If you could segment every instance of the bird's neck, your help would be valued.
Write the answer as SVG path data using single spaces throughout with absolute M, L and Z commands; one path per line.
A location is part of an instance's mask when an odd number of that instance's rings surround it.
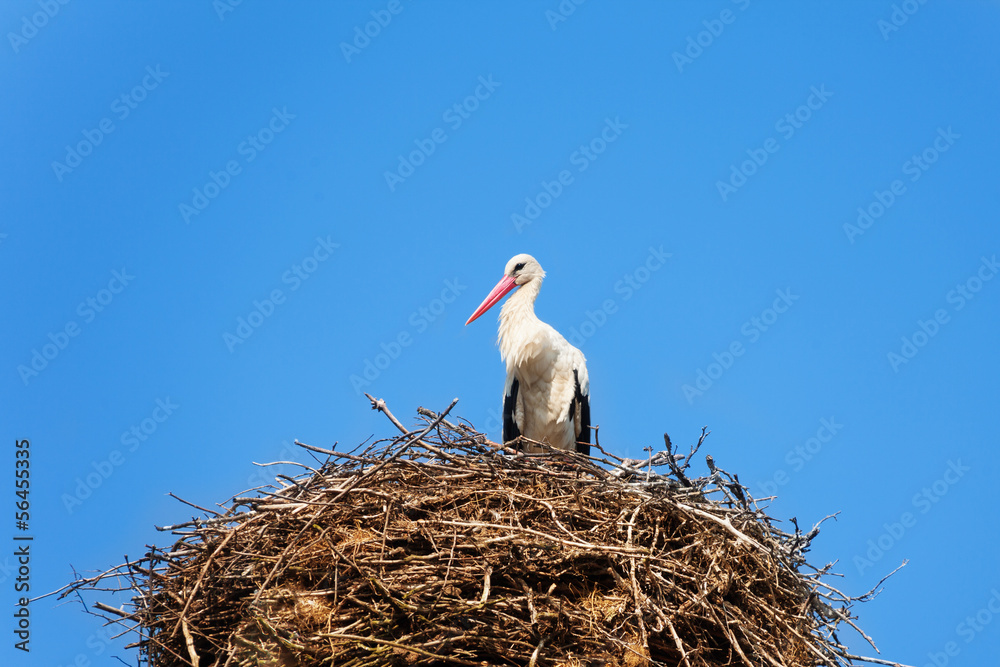
M 517 358 L 518 353 L 522 355 L 531 349 L 530 341 L 534 339 L 537 331 L 542 323 L 534 313 L 534 303 L 541 286 L 541 279 L 535 279 L 518 288 L 506 301 L 501 308 L 498 341 L 502 359 L 511 364 L 520 365 L 523 359 Z

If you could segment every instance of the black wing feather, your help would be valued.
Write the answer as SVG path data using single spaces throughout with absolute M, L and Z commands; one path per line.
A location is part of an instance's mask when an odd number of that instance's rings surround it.
M 574 369 L 575 385 L 575 392 L 574 401 L 579 405 L 581 430 L 577 439 L 576 450 L 585 455 L 589 455 L 591 447 L 590 413 L 589 396 L 582 393 L 582 389 L 580 384 L 577 370 Z M 574 413 L 571 408 L 571 415 Z
M 510 391 L 504 398 L 503 409 L 503 419 L 502 442 L 506 443 L 519 437 L 521 434 L 515 420 L 516 407 L 519 388 L 519 383 L 516 377 L 512 379 Z

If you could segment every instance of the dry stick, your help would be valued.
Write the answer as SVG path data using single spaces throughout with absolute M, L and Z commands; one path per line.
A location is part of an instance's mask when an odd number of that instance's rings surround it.
M 363 480 L 371 476 L 386 465 L 396 460 L 415 443 L 419 441 L 436 426 L 438 425 L 457 403 L 459 399 L 455 398 L 447 408 L 432 422 L 422 431 L 415 436 L 408 432 L 403 431 L 407 436 L 406 444 L 401 447 L 396 453 L 382 461 L 355 479 L 354 483 L 341 490 L 341 492 L 331 500 L 331 504 L 335 502 L 345 495 Z M 373 409 L 378 409 L 376 401 L 369 396 L 373 403 Z M 394 423 L 398 423 L 393 416 Z M 384 400 L 382 404 L 384 407 Z
M 294 444 L 309 451 L 320 453 L 333 457 L 345 459 L 353 461 L 367 461 L 364 457 L 357 456 L 344 452 L 339 452 L 335 450 L 322 448 L 315 446 L 309 445 L 295 439 Z
M 390 412 L 388 407 L 386 407 L 384 399 L 376 398 L 367 392 L 364 393 L 372 403 L 372 410 L 377 410 L 385 415 L 398 429 L 404 433 L 409 433 L 405 426 Z
M 857 631 L 879 654 L 880 652 L 873 640 L 854 623 L 850 618 L 847 612 L 842 610 L 834 610 L 837 615 Z
M 96 584 L 100 583 L 105 579 L 117 574 L 120 569 L 127 567 L 127 563 L 114 567 L 103 573 L 90 577 L 77 579 L 70 583 L 63 586 L 56 590 L 29 599 L 29 603 L 54 595 L 62 593 L 58 599 L 62 599 L 75 592 L 84 586 L 92 589 L 96 588 Z
M 423 416 L 433 418 L 437 416 L 434 412 L 428 409 L 421 407 L 417 407 L 417 413 Z M 442 423 L 449 428 L 453 430 L 459 430 L 458 426 L 447 421 L 448 420 L 444 420 L 440 423 Z M 383 406 L 385 401 L 382 401 Z
M 709 607 L 710 611 L 715 618 L 716 623 L 718 624 L 727 636 L 731 645 L 741 657 L 746 665 L 752 665 L 752 663 L 745 654 L 736 637 L 730 628 L 728 622 L 725 618 L 719 619 L 717 612 L 714 608 Z M 725 609 L 724 602 L 723 604 L 723 610 Z
M 267 511 L 290 510 L 307 506 L 312 505 L 328 507 L 328 503 L 321 501 L 317 501 L 302 499 L 291 499 L 285 496 L 269 492 L 263 491 L 260 493 L 267 498 L 260 498 L 256 506 L 256 511 Z M 279 502 L 265 502 L 268 498 L 272 498 Z M 378 495 L 377 492 L 372 495 Z
M 904 560 L 902 564 L 896 568 L 882 579 L 874 588 L 864 595 L 857 598 L 850 597 L 840 591 L 829 584 L 817 580 L 816 584 L 820 585 L 840 595 L 842 599 L 846 601 L 863 600 L 870 598 L 879 585 L 891 576 L 897 571 L 906 565 L 908 561 Z M 876 651 L 880 653 L 872 638 L 867 635 L 861 628 L 852 621 L 847 613 L 843 611 L 835 609 L 831 609 L 834 616 L 847 623 L 857 631 Z M 886 663 L 889 664 L 897 664 L 895 663 Z
M 878 594 L 877 589 L 890 577 L 903 567 L 908 564 L 908 560 L 904 559 L 900 565 L 881 579 L 873 588 L 863 595 L 853 599 L 860 601 L 866 601 L 874 597 Z
M 840 654 L 845 658 L 852 660 L 858 660 L 877 664 L 886 665 L 890 667 L 911 667 L 901 663 L 875 658 L 860 656 L 844 652 Z
M 642 594 L 635 576 L 636 570 L 636 556 L 630 556 L 630 576 L 632 587 L 633 596 L 635 603 L 635 615 L 639 625 L 642 644 L 647 655 L 650 653 L 648 635 L 642 612 Z M 629 520 L 626 545 L 632 548 L 633 540 L 633 529 L 638 515 L 643 506 L 642 502 L 638 503 Z
M 821 650 L 813 645 L 813 642 L 804 637 L 793 627 L 789 624 L 788 629 L 803 642 L 803 644 L 818 656 L 821 662 L 826 660 L 828 658 L 821 651 Z
M 741 629 L 743 636 L 749 640 L 748 645 L 757 647 L 757 652 L 763 655 L 766 660 L 774 667 L 786 667 L 774 658 L 767 649 L 767 644 L 743 623 L 738 626 Z M 742 615 L 738 613 L 737 620 Z M 736 612 L 740 612 L 739 607 Z
M 533 592 L 523 580 L 518 580 L 525 594 L 526 602 L 528 607 L 530 620 L 533 631 L 538 632 L 539 627 L 537 613 L 533 600 Z
M 444 581 L 448 583 L 455 555 L 455 550 L 457 543 L 458 532 L 459 531 L 455 530 L 453 536 L 453 543 L 451 548 L 449 560 L 446 569 Z
M 513 492 L 508 492 L 509 496 L 520 498 L 531 501 L 531 500 L 535 500 L 547 508 L 556 526 L 564 533 L 570 537 L 575 539 L 577 537 L 563 525 L 559 520 L 554 507 L 549 503 L 543 499 Z
M 385 519 L 382 530 L 381 550 L 379 557 L 380 560 L 384 558 L 386 545 L 388 528 L 390 517 L 392 513 L 392 506 L 391 501 L 387 501 L 384 506 L 385 508 Z M 383 565 L 381 569 L 383 574 L 385 570 Z
M 752 545 L 762 552 L 770 554 L 771 552 L 758 542 L 752 538 L 742 533 L 733 526 L 728 517 L 723 520 L 709 513 L 694 507 L 678 503 L 677 506 L 692 513 L 710 520 L 722 526 L 737 537 L 738 542 L 746 542 Z
M 114 640 L 119 638 L 131 632 L 135 632 L 140 635 L 140 637 L 144 636 L 141 629 L 141 623 L 137 623 L 137 624 L 130 627 L 127 627 L 119 633 L 110 637 L 110 639 Z M 119 624 L 124 625 L 121 621 L 115 621 L 115 623 Z
M 594 443 L 593 446 L 600 450 L 604 455 L 615 459 L 620 463 L 625 461 L 626 459 L 617 456 L 603 449 L 598 443 Z M 605 462 L 614 465 L 614 464 L 609 461 Z
M 698 441 L 691 449 L 686 459 L 686 463 L 685 468 L 688 467 L 695 454 L 699 451 L 705 440 L 711 431 L 707 431 L 707 426 L 703 426 L 701 434 Z
M 483 591 L 480 599 L 480 603 L 482 604 L 486 603 L 490 593 L 491 583 L 491 577 L 493 570 L 492 566 L 488 566 L 485 573 L 484 578 Z
M 401 650 L 414 653 L 435 659 L 473 667 L 482 667 L 482 663 L 463 660 L 449 656 L 437 654 L 421 649 L 396 642 L 369 637 L 347 634 L 321 633 L 317 636 L 331 638 L 348 639 L 360 642 L 368 642 L 387 646 Z
M 374 398 L 369 394 L 365 393 L 365 395 L 371 401 L 373 410 L 377 410 L 384 413 L 395 426 L 404 434 L 410 433 L 388 409 L 384 400 Z M 457 459 L 437 448 L 418 438 L 420 444 L 436 454 L 458 465 L 464 465 L 463 462 Z M 436 416 L 434 424 L 444 423 L 453 428 L 455 427 L 442 418 L 450 411 L 450 407 L 441 415 L 435 415 L 429 410 L 420 407 L 417 412 L 429 416 Z M 459 400 L 456 398 L 452 405 Z M 429 432 L 429 428 L 425 432 Z
M 674 626 L 667 616 L 667 625 L 672 635 L 675 644 L 683 659 L 685 664 L 688 667 L 692 667 L 687 654 L 684 648 L 680 638 Z
M 195 583 L 179 616 L 178 621 L 170 635 L 171 637 L 175 636 L 178 629 L 184 621 L 184 617 L 193 601 L 204 578 L 215 557 L 220 553 L 223 548 L 235 534 L 235 531 L 228 533 L 215 550 L 208 558 L 202 568 L 198 578 Z
M 179 497 L 172 492 L 168 492 L 168 495 L 183 503 L 200 510 L 207 514 L 212 514 L 216 516 L 221 516 L 221 514 L 217 511 L 205 508 Z
M 529 660 L 528 667 L 536 667 L 538 658 L 541 650 L 545 645 L 547 641 L 547 637 L 543 637 L 538 644 L 534 650 Z
M 189 631 L 187 622 L 182 619 L 181 626 L 192 667 L 199 667 L 200 658 L 199 657 L 195 650 L 193 639 Z
M 668 456 L 668 464 L 675 476 L 683 486 L 691 488 L 692 484 L 683 471 L 678 465 L 673 455 L 673 447 L 668 434 L 664 432 L 664 441 Z
M 206 519 L 196 519 L 191 521 L 165 526 L 154 526 L 159 532 L 167 532 L 186 527 L 193 527 L 200 528 L 213 525 L 241 522 L 253 516 L 256 512 L 246 512 L 229 516 L 221 516 L 216 518 Z
M 93 606 L 98 609 L 107 612 L 115 614 L 121 617 L 128 618 L 134 615 L 117 608 L 116 608 L 101 602 L 96 602 Z
M 161 641 L 153 640 L 151 637 L 151 641 L 152 641 L 164 651 L 170 654 L 182 663 L 186 662 L 184 657 L 179 654 L 170 647 L 165 644 Z M 159 662 L 154 663 L 149 664 L 159 664 Z

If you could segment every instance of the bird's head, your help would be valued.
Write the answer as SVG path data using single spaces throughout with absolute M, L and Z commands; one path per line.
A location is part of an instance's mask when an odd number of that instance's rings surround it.
M 544 277 L 545 273 L 539 263 L 530 255 L 522 253 L 511 258 L 506 265 L 503 278 L 497 284 L 482 303 L 470 317 L 466 323 L 467 325 L 479 317 L 497 303 L 508 293 L 516 288 L 531 282 L 540 283 Z
M 540 280 L 545 277 L 545 273 L 539 263 L 530 255 L 525 253 L 521 253 L 510 259 L 506 265 L 504 273 L 506 278 L 513 278 L 517 286 L 523 285 L 533 280 Z

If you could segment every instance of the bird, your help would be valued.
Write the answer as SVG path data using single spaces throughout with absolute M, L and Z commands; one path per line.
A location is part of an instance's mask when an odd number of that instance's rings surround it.
M 511 258 L 506 265 L 503 277 L 469 318 L 466 325 L 477 319 L 510 292 L 516 290 L 502 306 L 499 317 L 498 346 L 507 371 L 503 400 L 502 441 L 507 443 L 521 436 L 563 450 L 576 451 L 586 455 L 590 454 L 590 402 L 589 379 L 584 355 L 549 324 L 543 322 L 535 315 L 534 304 L 546 274 L 537 260 L 530 255 L 521 253 Z M 545 450 L 529 443 L 526 450 L 529 454 Z

